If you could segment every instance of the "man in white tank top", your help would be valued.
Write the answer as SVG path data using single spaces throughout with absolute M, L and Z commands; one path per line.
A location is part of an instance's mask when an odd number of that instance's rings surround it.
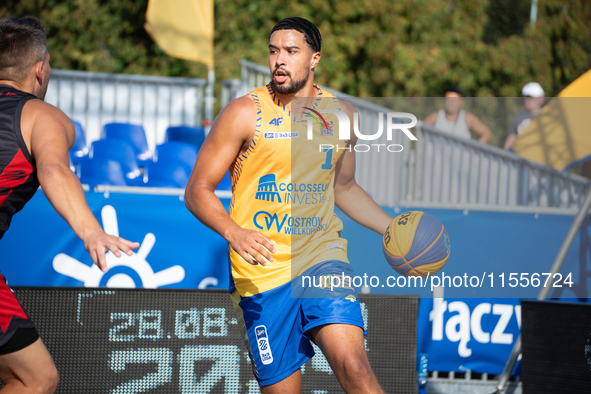
M 463 139 L 471 139 L 470 130 L 479 135 L 479 142 L 486 143 L 492 138 L 492 131 L 477 116 L 462 109 L 464 102 L 464 96 L 461 90 L 456 87 L 449 87 L 444 90 L 445 104 L 446 109 L 431 113 L 423 122 L 433 126 L 437 129 Z

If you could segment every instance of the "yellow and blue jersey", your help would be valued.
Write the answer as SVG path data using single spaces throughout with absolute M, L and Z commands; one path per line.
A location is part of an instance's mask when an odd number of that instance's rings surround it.
M 248 264 L 237 252 L 230 248 L 232 292 L 235 288 L 242 297 L 249 297 L 281 286 L 314 265 L 324 261 L 333 260 L 348 262 L 346 255 L 347 242 L 340 237 L 342 223 L 334 213 L 335 202 L 334 189 L 336 163 L 345 150 L 327 149 L 322 151 L 320 144 L 344 147 L 344 141 L 338 139 L 338 131 L 333 133 L 331 125 L 321 122 L 313 122 L 313 140 L 307 139 L 307 121 L 292 118 L 292 114 L 273 92 L 272 87 L 268 85 L 248 93 L 256 103 L 257 117 L 255 134 L 246 152 L 236 157 L 230 169 L 233 194 L 229 212 L 234 221 L 243 228 L 259 231 L 268 237 L 275 245 L 274 261 L 265 266 Z M 312 110 L 339 109 L 338 100 L 331 94 L 315 86 L 317 93 Z

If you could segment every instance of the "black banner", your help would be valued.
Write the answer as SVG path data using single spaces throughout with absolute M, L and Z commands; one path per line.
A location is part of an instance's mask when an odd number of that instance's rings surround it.
M 259 393 L 260 389 L 254 379 L 245 344 L 240 335 L 229 294 L 225 291 L 61 288 L 21 288 L 15 288 L 16 296 L 31 315 L 45 344 L 53 357 L 60 375 L 59 393 Z M 416 337 L 419 298 L 415 297 L 392 296 L 382 297 L 361 295 L 360 300 L 367 331 L 366 348 L 371 365 L 379 381 L 387 392 L 414 393 L 416 389 Z M 317 355 L 303 366 L 303 392 L 338 393 L 342 390 L 326 360 L 317 347 Z
M 522 300 L 522 365 L 523 393 L 528 394 L 582 393 L 591 391 L 591 305 L 584 303 L 528 301 Z

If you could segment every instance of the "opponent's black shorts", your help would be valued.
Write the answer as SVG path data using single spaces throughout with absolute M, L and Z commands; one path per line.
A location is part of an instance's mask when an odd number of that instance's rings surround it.
M 35 342 L 39 337 L 38 333 L 32 320 L 17 299 L 10 288 L 7 285 L 6 279 L 0 274 L 0 355 L 15 352 L 24 348 Z

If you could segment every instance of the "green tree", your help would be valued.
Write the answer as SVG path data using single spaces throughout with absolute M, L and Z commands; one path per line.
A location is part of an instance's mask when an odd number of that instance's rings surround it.
M 140 1 L 130 0 L 9 0 L 0 3 L 0 17 L 11 16 L 35 16 L 43 22 L 48 34 L 48 48 L 52 57 L 51 62 L 53 68 L 103 72 L 173 76 L 201 77 L 207 72 L 206 66 L 166 56 L 152 40 L 144 29 L 147 0 Z
M 538 81 L 551 97 L 591 67 L 591 2 L 584 0 L 540 0 L 535 32 L 529 28 L 529 0 L 452 0 L 444 1 L 422 0 L 339 0 L 317 1 L 215 0 L 215 67 L 217 79 L 240 78 L 239 60 L 244 58 L 266 65 L 269 32 L 277 21 L 288 16 L 302 16 L 315 22 L 323 36 L 323 57 L 317 73 L 317 82 L 356 96 L 440 96 L 444 85 L 455 84 L 472 96 L 519 96 L 521 88 L 527 82 Z M 206 66 L 166 56 L 143 30 L 147 0 L 5 0 L 0 6 L 0 16 L 35 16 L 43 21 L 48 31 L 53 68 L 170 76 L 206 77 Z

